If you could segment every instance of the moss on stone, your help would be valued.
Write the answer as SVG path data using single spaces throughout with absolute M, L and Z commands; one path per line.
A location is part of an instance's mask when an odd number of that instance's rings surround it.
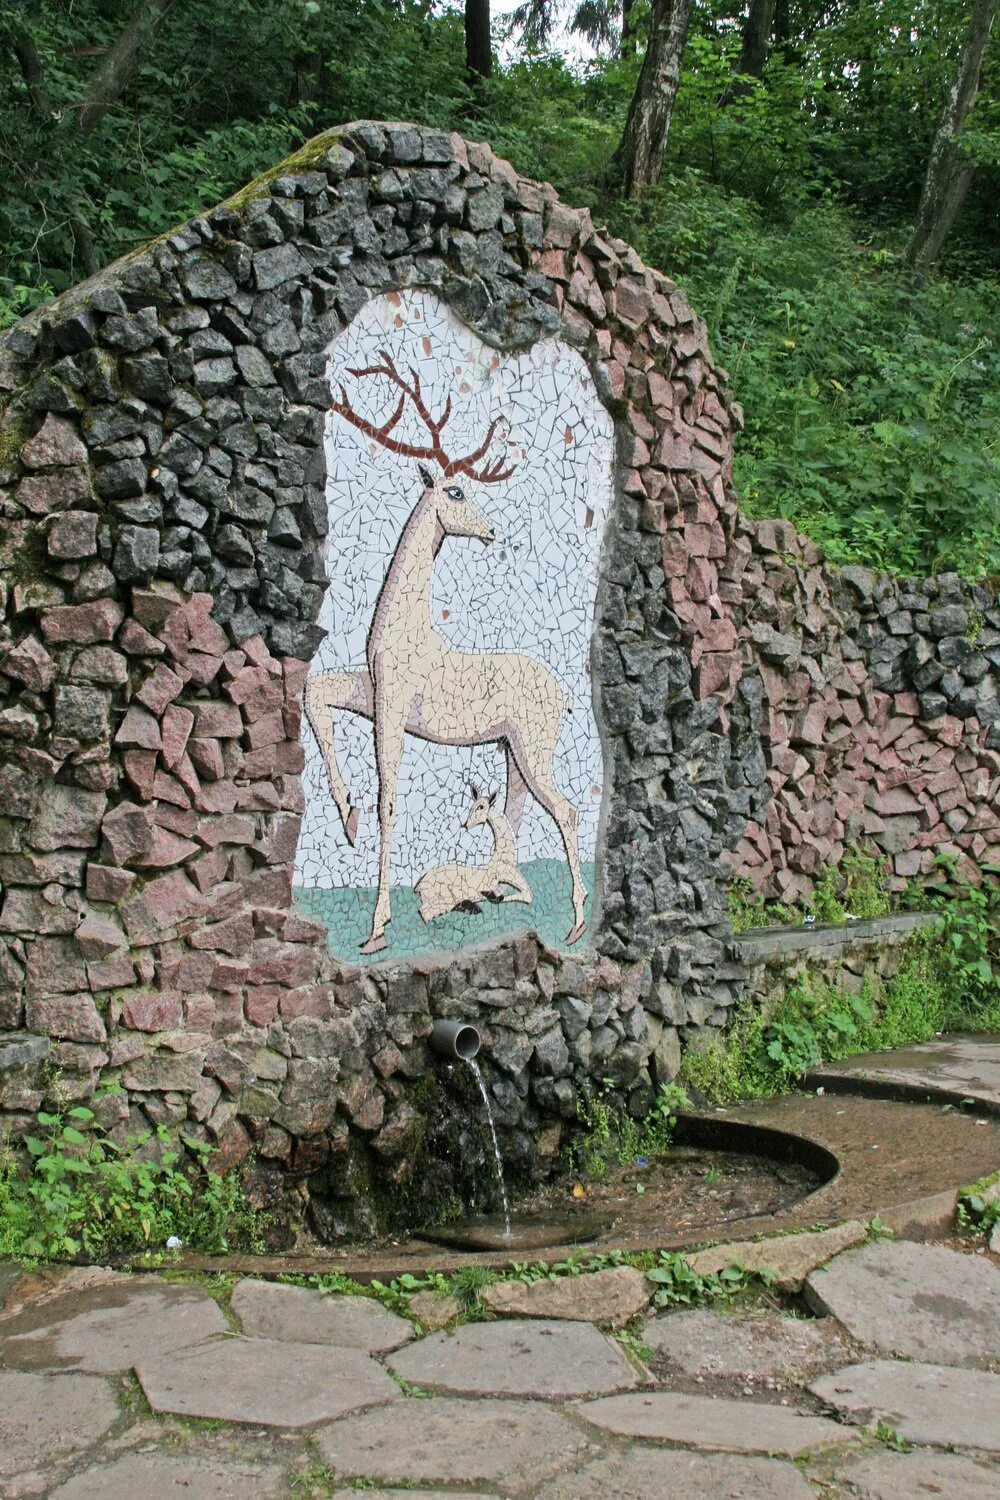
M 314 168 L 330 148 L 342 140 L 340 131 L 330 131 L 313 138 L 297 151 L 289 155 L 274 167 L 261 174 L 225 201 L 224 205 L 241 214 L 252 201 L 268 196 L 271 183 L 283 176 L 300 172 Z

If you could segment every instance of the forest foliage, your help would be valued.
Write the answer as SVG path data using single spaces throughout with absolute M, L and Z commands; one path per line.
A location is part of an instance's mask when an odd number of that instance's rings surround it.
M 552 182 L 569 202 L 585 203 L 683 286 L 708 322 L 714 350 L 747 414 L 735 464 L 738 489 L 748 513 L 791 518 L 836 560 L 858 560 L 906 573 L 949 570 L 992 579 L 1000 572 L 1000 42 L 994 39 L 960 149 L 974 171 L 971 189 L 936 272 L 919 285 L 904 261 L 931 147 L 971 12 L 968 0 L 780 0 L 764 74 L 731 88 L 747 10 L 715 0 L 695 3 L 661 181 L 638 201 L 626 202 L 611 171 L 639 72 L 651 8 L 645 0 L 627 6 L 634 47 L 620 47 L 620 4 L 593 0 L 581 7 L 537 0 L 533 10 L 556 22 L 546 51 L 494 17 L 495 63 L 489 79 L 468 75 L 462 11 L 445 0 L 29 0 L 9 0 L 0 19 L 0 324 L 11 321 L 107 262 L 220 199 L 323 128 L 357 117 L 414 119 L 487 140 L 522 172 Z M 138 8 L 158 12 L 122 91 L 89 129 L 81 129 L 94 79 Z M 587 58 L 566 46 L 561 24 L 573 16 L 603 44 Z

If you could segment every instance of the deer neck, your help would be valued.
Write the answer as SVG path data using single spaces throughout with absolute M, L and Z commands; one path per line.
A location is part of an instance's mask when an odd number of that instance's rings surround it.
M 368 660 L 371 669 L 376 656 L 401 650 L 419 660 L 420 645 L 433 633 L 431 619 L 431 594 L 434 560 L 443 540 L 443 534 L 427 494 L 414 507 L 403 530 L 377 600 L 368 641 Z
M 486 822 L 493 835 L 495 847 L 491 863 L 503 863 L 512 864 L 516 863 L 516 849 L 514 837 L 508 821 L 504 814 L 496 811 L 490 811 L 487 815 Z

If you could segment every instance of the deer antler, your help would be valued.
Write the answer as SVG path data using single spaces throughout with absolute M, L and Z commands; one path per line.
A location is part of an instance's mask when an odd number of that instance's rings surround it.
M 496 483 L 511 477 L 516 466 L 503 467 L 502 459 L 495 459 L 478 471 L 473 467 L 487 453 L 502 419 L 493 419 L 482 444 L 473 453 L 451 460 L 441 444 L 441 435 L 452 413 L 452 400 L 450 395 L 439 418 L 433 417 L 423 397 L 420 376 L 411 366 L 409 383 L 401 376 L 390 354 L 384 349 L 379 351 L 382 363 L 347 371 L 351 376 L 359 379 L 371 376 L 383 376 L 401 391 L 399 403 L 390 418 L 380 426 L 363 417 L 353 409 L 343 383 L 340 399 L 332 399 L 331 409 L 341 415 L 360 431 L 388 450 L 404 456 L 435 461 L 442 467 L 444 479 L 460 472 L 481 483 Z M 432 437 L 430 445 L 411 444 L 391 435 L 403 416 L 407 399 L 411 401 L 418 415 Z

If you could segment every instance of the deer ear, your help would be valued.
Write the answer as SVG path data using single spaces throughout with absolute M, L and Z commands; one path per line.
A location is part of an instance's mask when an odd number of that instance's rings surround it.
M 434 488 L 436 481 L 434 476 L 430 470 L 423 464 L 418 464 L 418 471 L 423 482 L 426 488 Z
M 468 788 L 474 799 L 478 801 L 481 795 L 480 791 L 474 784 L 470 783 Z
M 494 806 L 498 796 L 498 791 L 496 790 L 489 796 L 488 800 L 490 807 Z

